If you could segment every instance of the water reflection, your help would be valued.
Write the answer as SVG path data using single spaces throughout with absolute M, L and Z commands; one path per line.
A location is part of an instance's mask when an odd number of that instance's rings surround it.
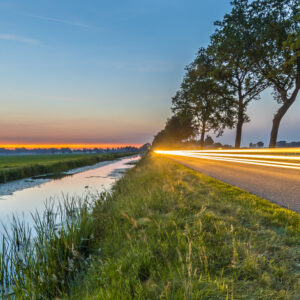
M 56 180 L 52 180 L 48 181 L 44 180 L 38 182 L 39 184 L 35 186 L 16 191 L 10 195 L 4 195 L 0 196 L 0 221 L 5 224 L 8 220 L 8 216 L 15 214 L 19 216 L 24 215 L 25 219 L 29 218 L 31 213 L 36 211 L 43 212 L 45 205 L 45 201 L 51 199 L 55 202 L 62 198 L 62 195 L 73 196 L 87 196 L 91 194 L 95 194 L 110 188 L 126 169 L 133 167 L 132 162 L 138 159 L 138 157 L 132 157 L 128 158 L 124 158 L 116 161 L 100 163 L 90 169 Z

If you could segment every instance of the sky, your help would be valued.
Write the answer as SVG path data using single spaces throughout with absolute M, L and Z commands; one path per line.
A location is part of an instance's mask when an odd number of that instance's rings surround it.
M 209 37 L 214 31 L 214 21 L 222 18 L 224 14 L 230 11 L 230 0 L 116 0 L 112 1 L 102 0 L 14 0 L 0 0 L 0 145 L 31 144 L 127 144 L 138 145 L 152 141 L 154 135 L 163 128 L 166 120 L 171 114 L 171 99 L 178 89 L 184 75 L 184 67 L 193 61 L 199 47 L 208 46 Z M 248 111 L 252 121 L 244 126 L 242 145 L 261 140 L 267 143 L 273 115 L 279 106 L 272 98 L 269 90 L 262 94 L 262 100 L 254 102 L 250 105 Z M 300 98 L 282 120 L 278 140 L 300 140 L 299 130 L 300 126 Z M 227 130 L 218 142 L 234 144 L 234 131 Z

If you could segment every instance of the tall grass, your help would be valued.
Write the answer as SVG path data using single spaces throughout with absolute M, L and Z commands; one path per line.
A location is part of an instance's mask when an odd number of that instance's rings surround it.
M 2 299 L 54 299 L 67 294 L 71 284 L 77 273 L 89 263 L 94 237 L 94 222 L 92 214 L 93 208 L 96 202 L 100 202 L 105 198 L 101 194 L 96 197 L 81 199 L 67 197 L 60 201 L 58 205 L 51 201 L 46 204 L 45 210 L 42 214 L 35 212 L 32 216 L 34 223 L 34 227 L 30 228 L 25 221 L 15 216 L 12 219 L 10 224 L 4 227 L 4 234 L 2 240 L 0 263 L 0 287 Z
M 91 201 L 70 199 L 63 201 L 57 210 L 49 203 L 43 215 L 34 214 L 35 228 L 31 231 L 17 218 L 13 219 L 11 230 L 7 230 L 0 264 L 1 276 L 0 281 L 4 288 L 10 286 L 17 299 L 118 299 L 298 299 L 300 294 L 300 215 L 236 188 L 181 166 L 167 159 L 148 155 L 116 183 L 111 194 L 100 195 Z
M 300 215 L 236 188 L 181 166 L 165 158 L 147 156 L 116 183 L 113 194 L 108 196 L 104 205 L 96 205 L 94 210 L 96 239 L 102 251 L 92 260 L 88 271 L 72 289 L 70 299 L 232 299 L 300 299 Z

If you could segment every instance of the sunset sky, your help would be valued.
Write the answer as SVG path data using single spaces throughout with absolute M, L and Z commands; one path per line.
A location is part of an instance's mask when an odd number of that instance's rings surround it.
M 193 60 L 199 47 L 208 45 L 209 36 L 214 30 L 213 22 L 230 10 L 229 0 L 117 0 L 113 1 L 101 0 L 26 0 L 12 1 L 0 0 L 0 145 L 21 144 L 141 144 L 152 141 L 153 137 L 164 125 L 166 118 L 170 116 L 171 98 L 179 87 L 184 73 L 184 67 Z M 242 144 L 247 145 L 251 142 L 264 141 L 268 140 L 272 117 L 278 106 L 268 90 L 262 95 L 263 101 L 253 103 L 249 108 L 249 114 L 252 121 L 245 126 Z M 300 98 L 283 119 L 278 140 L 300 140 L 299 130 L 300 126 Z M 234 131 L 227 131 L 218 141 L 232 144 L 234 140 Z

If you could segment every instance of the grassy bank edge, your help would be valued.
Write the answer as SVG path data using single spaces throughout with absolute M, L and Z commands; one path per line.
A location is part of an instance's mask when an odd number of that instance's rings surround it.
M 115 153 L 113 154 L 97 154 L 93 155 L 87 154 L 86 157 L 75 157 L 70 156 L 70 158 L 59 161 L 43 163 L 38 163 L 23 165 L 19 167 L 15 167 L 4 169 L 0 169 L 0 183 L 4 183 L 15 180 L 22 179 L 34 176 L 42 175 L 52 173 L 56 174 L 62 172 L 68 171 L 68 170 L 81 167 L 95 164 L 99 162 L 107 161 L 133 155 L 137 153 Z M 59 156 L 56 157 L 59 158 Z
M 149 155 L 116 184 L 112 195 L 94 209 L 95 232 L 100 252 L 95 256 L 87 272 L 72 286 L 71 299 L 158 299 L 296 299 L 300 294 L 300 215 L 242 190 L 187 168 L 166 158 L 160 158 Z

